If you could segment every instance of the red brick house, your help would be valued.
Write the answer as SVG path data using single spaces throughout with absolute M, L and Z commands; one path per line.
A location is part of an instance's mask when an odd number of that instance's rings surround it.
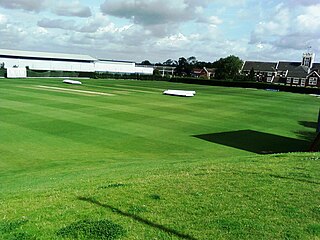
M 192 76 L 194 77 L 208 79 L 214 78 L 215 74 L 215 69 L 213 68 L 208 68 L 204 67 L 202 68 L 194 68 L 191 73 Z

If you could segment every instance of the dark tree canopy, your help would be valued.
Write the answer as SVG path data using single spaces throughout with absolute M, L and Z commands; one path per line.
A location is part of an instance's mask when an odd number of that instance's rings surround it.
M 145 60 L 141 62 L 141 65 L 152 65 L 150 61 L 149 60 Z
M 164 63 L 163 61 L 163 65 L 168 66 L 174 66 L 178 65 L 178 62 L 177 61 L 172 59 L 170 59 L 166 60 Z
M 165 62 L 161 63 L 155 63 L 154 66 L 169 66 L 176 67 L 175 74 L 179 76 L 192 76 L 193 70 L 196 69 L 200 69 L 204 68 L 211 69 L 215 69 L 215 78 L 223 80 L 233 79 L 237 78 L 240 73 L 241 68 L 243 64 L 243 62 L 239 57 L 232 55 L 225 58 L 221 58 L 217 61 L 213 62 L 198 61 L 195 56 L 191 56 L 187 58 L 181 57 L 177 60 L 169 58 Z M 149 60 L 145 60 L 140 63 L 140 65 L 153 65 Z
M 225 58 L 220 58 L 216 63 L 216 69 L 217 67 L 216 74 L 216 78 L 219 79 L 224 80 L 229 79 L 233 79 L 240 74 L 240 71 L 243 64 L 243 62 L 240 58 L 233 55 L 231 55 Z

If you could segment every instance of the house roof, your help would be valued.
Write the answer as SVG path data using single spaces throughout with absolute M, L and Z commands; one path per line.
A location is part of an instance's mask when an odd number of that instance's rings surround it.
M 18 57 L 33 58 L 53 59 L 69 60 L 88 61 L 95 61 L 98 60 L 88 55 L 72 54 L 56 53 L 42 52 L 24 51 L 16 50 L 0 49 L 0 56 Z
M 199 68 L 195 68 L 191 71 L 196 74 L 200 74 L 201 73 L 203 69 Z
M 275 71 L 275 70 L 277 63 L 273 62 L 268 62 L 250 61 L 246 61 L 244 65 L 242 70 L 245 71 L 249 71 L 253 68 L 256 71 Z
M 314 70 L 312 71 L 307 75 L 308 77 L 315 73 L 319 78 L 320 76 L 317 70 Z
M 192 73 L 197 74 L 201 74 L 203 72 L 210 73 L 212 73 L 210 74 L 215 73 L 216 69 L 217 68 L 208 68 L 205 67 L 201 68 L 194 68 L 192 69 Z
M 284 71 L 288 70 L 290 71 L 294 70 L 298 67 L 301 66 L 301 62 L 290 62 L 280 61 L 277 68 L 278 71 Z
M 320 70 L 320 63 L 314 63 L 312 67 L 312 70 Z
M 306 78 L 308 74 L 308 68 L 304 66 L 300 66 L 302 65 L 299 66 L 295 68 L 290 69 L 288 72 L 287 77 L 302 78 Z

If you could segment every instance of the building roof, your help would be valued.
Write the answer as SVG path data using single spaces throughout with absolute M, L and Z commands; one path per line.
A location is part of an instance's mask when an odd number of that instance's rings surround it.
M 312 67 L 312 70 L 320 70 L 320 63 L 314 63 Z
M 246 61 L 244 64 L 243 69 L 241 70 L 246 71 L 251 71 L 249 70 L 254 69 L 256 71 L 275 71 L 275 70 L 277 63 L 273 62 L 268 62 L 250 61 Z
M 288 72 L 287 77 L 302 78 L 306 78 L 308 74 L 308 68 L 304 66 L 300 66 L 302 65 L 299 66 L 295 68 L 290 69 Z
M 99 61 L 104 62 L 120 63 L 130 63 L 131 64 L 136 62 L 124 60 L 120 60 L 106 59 L 99 59 Z M 140 64 L 135 64 L 138 65 Z
M 285 71 L 290 70 L 288 71 L 295 70 L 297 67 L 301 66 L 301 62 L 292 62 L 280 61 L 277 67 L 277 70 L 280 71 Z
M 34 58 L 53 59 L 69 60 L 88 61 L 95 61 L 98 60 L 88 55 L 71 54 L 57 53 L 42 52 L 24 51 L 16 50 L 0 49 L 0 56 L 20 57 L 29 58 Z

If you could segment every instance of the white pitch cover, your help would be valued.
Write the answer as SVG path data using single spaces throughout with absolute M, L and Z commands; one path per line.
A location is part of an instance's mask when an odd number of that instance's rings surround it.
M 163 94 L 168 95 L 178 96 L 193 97 L 196 93 L 195 91 L 191 91 L 179 90 L 173 90 L 167 89 L 169 90 L 165 90 L 163 93 Z
M 79 81 L 72 80 L 68 79 L 64 79 L 66 80 L 63 80 L 63 83 L 72 84 L 79 85 L 83 84 Z

